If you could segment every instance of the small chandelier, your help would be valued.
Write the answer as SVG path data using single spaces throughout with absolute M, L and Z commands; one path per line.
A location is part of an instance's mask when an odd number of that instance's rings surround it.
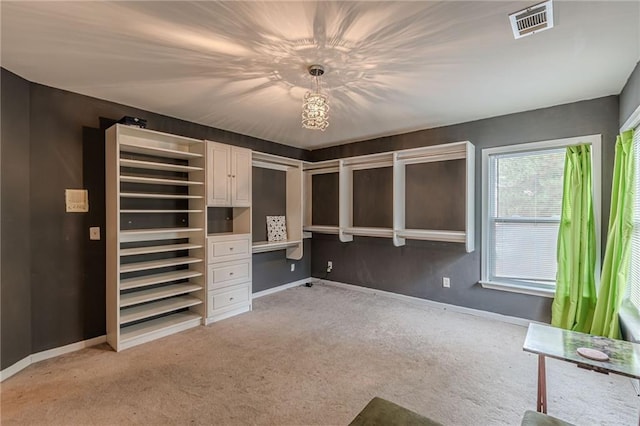
M 324 67 L 320 65 L 311 65 L 308 69 L 310 75 L 312 76 L 315 83 L 315 91 L 308 91 L 305 95 L 303 100 L 302 119 L 302 126 L 307 129 L 319 130 L 324 131 L 328 127 L 329 109 L 328 99 L 326 95 L 321 94 L 320 89 L 320 78 L 324 73 Z

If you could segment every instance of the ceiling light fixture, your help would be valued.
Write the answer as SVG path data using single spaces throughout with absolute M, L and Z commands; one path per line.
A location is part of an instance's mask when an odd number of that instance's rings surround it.
M 302 126 L 307 129 L 319 130 L 324 131 L 329 126 L 328 118 L 329 106 L 327 96 L 322 94 L 320 90 L 320 78 L 324 73 L 324 67 L 320 65 L 311 65 L 308 69 L 309 74 L 312 76 L 315 84 L 315 91 L 308 91 L 305 95 L 303 100 L 302 119 Z

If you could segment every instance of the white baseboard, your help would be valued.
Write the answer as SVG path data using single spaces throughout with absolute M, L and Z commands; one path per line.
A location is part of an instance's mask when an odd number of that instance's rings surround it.
M 23 359 L 4 369 L 0 371 L 0 382 L 1 382 L 16 374 L 22 370 L 26 368 L 32 364 L 32 356 L 30 355 Z
M 412 303 L 420 306 L 446 310 L 454 312 L 487 318 L 503 322 L 526 327 L 531 323 L 538 323 L 534 321 L 522 318 L 514 317 L 486 311 L 438 302 L 400 294 L 354 285 L 338 282 L 319 279 L 315 279 L 316 283 L 352 290 L 364 293 L 383 296 Z
M 297 281 L 285 284 L 275 287 L 264 290 L 259 292 L 253 293 L 252 297 L 253 299 L 261 297 L 281 291 L 294 287 L 300 286 L 306 284 L 315 280 L 313 277 L 309 277 Z
M 82 349 L 100 344 L 106 342 L 106 337 L 105 335 L 74 343 L 60 347 L 32 354 L 1 371 L 0 372 L 0 383 L 32 364 L 68 353 L 77 351 Z

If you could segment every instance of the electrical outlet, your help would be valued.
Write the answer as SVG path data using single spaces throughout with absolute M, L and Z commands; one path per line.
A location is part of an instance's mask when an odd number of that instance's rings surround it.
M 332 261 L 328 261 L 327 264 L 327 273 L 330 273 L 332 270 L 333 265 Z
M 290 267 L 292 273 L 293 272 L 295 271 L 295 265 L 293 262 Z
M 90 227 L 90 240 L 100 240 L 100 227 Z
M 450 278 L 448 277 L 443 277 L 442 282 L 442 286 L 445 288 L 450 288 Z

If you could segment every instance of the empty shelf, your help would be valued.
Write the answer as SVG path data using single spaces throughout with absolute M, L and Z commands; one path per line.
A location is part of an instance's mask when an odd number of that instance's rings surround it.
M 152 209 L 147 210 L 143 209 L 128 209 L 124 210 L 120 210 L 120 213 L 133 214 L 143 214 L 156 213 L 160 214 L 165 213 L 201 213 L 204 211 L 202 210 L 168 210 L 158 209 L 150 210 Z
M 145 177 L 125 175 L 120 175 L 120 182 L 135 183 L 151 184 L 162 185 L 175 185 L 179 186 L 181 185 L 185 186 L 196 185 L 203 185 L 203 182 L 197 181 L 192 181 L 176 179 L 169 179 L 159 178 Z
M 159 228 L 139 229 L 125 230 L 121 230 L 120 235 L 132 235 L 155 234 L 171 233 L 182 232 L 193 232 L 202 231 L 204 228 L 193 228 L 180 227 L 176 228 Z
M 169 282 L 201 276 L 201 272 L 190 270 L 184 270 L 182 271 L 175 271 L 133 278 L 123 279 L 120 282 L 120 289 L 125 290 Z
M 170 149 L 150 146 L 144 146 L 124 141 L 120 141 L 120 147 L 121 151 L 126 152 L 142 154 L 168 158 L 190 159 L 203 157 L 203 155 L 199 153 L 195 153 L 187 151 Z
M 300 244 L 302 242 L 299 240 L 286 240 L 288 241 L 266 242 L 254 242 L 252 245 L 252 253 L 259 253 L 271 251 L 282 250 L 290 247 L 294 247 Z
M 200 299 L 192 296 L 178 296 L 132 307 L 126 308 L 120 310 L 120 325 L 135 321 L 136 321 L 192 306 L 203 303 Z
M 120 251 L 120 256 L 127 256 L 147 254 L 167 252 L 183 250 L 194 249 L 202 248 L 202 245 L 196 244 L 182 243 L 184 244 L 175 244 L 156 246 L 139 247 L 122 249 Z
M 120 266 L 120 272 L 125 273 L 146 270 L 166 267 L 190 264 L 195 263 L 202 262 L 204 259 L 193 257 L 188 257 L 184 257 L 170 258 L 150 261 L 129 263 Z
M 450 231 L 432 230 L 410 229 L 406 229 L 404 230 L 400 230 L 396 232 L 398 237 L 409 239 L 438 241 L 451 242 L 459 242 L 464 243 L 466 240 L 466 235 L 465 231 Z
M 146 193 L 139 193 L 124 192 L 120 193 L 120 198 L 140 198 L 163 199 L 201 199 L 204 197 L 199 195 L 168 194 Z
M 147 161 L 128 159 L 124 159 L 120 158 L 120 166 L 153 170 L 172 171 L 183 172 L 202 171 L 204 168 L 192 166 L 171 164 L 158 162 Z
M 314 225 L 310 225 L 312 226 L 307 226 L 303 227 L 303 230 L 308 232 L 312 232 L 330 234 L 338 234 L 339 232 L 339 227 L 337 226 L 330 226 Z
M 120 331 L 120 336 L 122 345 L 122 349 L 160 337 L 165 336 L 183 330 L 200 325 L 202 318 L 200 315 L 190 312 L 181 312 L 129 326 L 122 327 Z
M 124 230 L 120 232 L 120 243 L 131 242 L 138 242 L 162 240 L 168 239 L 183 238 L 198 237 L 202 234 L 203 236 L 203 228 L 192 228 L 181 227 L 177 228 L 158 228 L 142 229 Z
M 194 284 L 175 284 L 171 285 L 128 293 L 120 296 L 120 306 L 125 307 L 179 295 L 180 295 L 203 289 L 200 285 Z
M 387 237 L 391 238 L 393 235 L 393 230 L 389 228 L 360 227 L 351 227 L 344 229 L 344 233 L 350 235 L 360 236 L 381 237 Z

